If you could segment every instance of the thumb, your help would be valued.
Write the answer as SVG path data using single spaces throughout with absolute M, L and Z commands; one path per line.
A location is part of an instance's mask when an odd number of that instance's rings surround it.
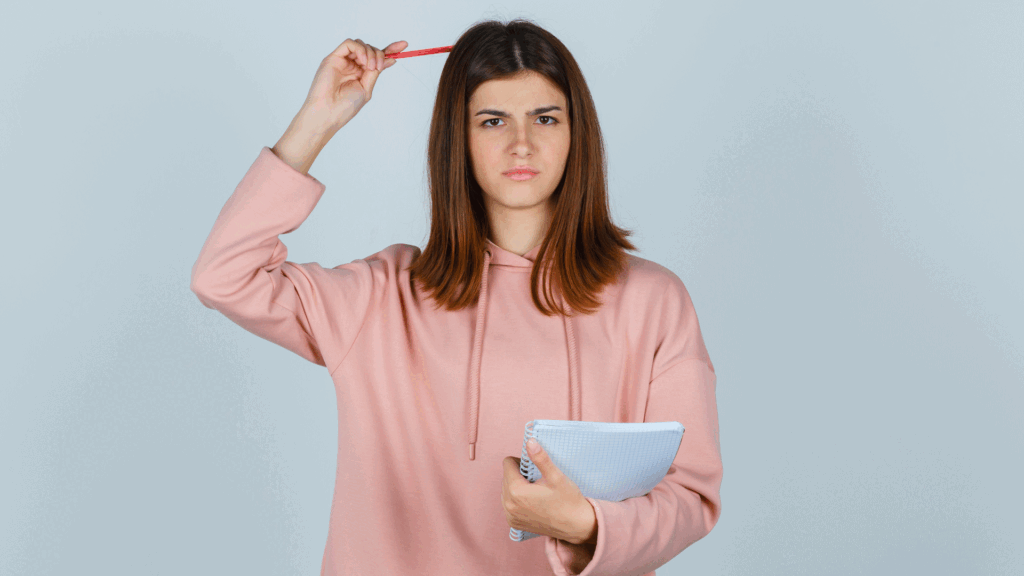
M 360 83 L 366 93 L 368 101 L 372 96 L 372 92 L 377 79 L 380 74 L 381 70 L 370 70 L 364 69 L 360 79 Z
M 384 63 L 384 67 L 376 70 L 364 70 L 360 81 L 367 94 L 368 100 L 372 95 L 372 91 L 377 79 L 382 71 L 394 65 L 398 60 L 391 58 L 385 58 Z
M 537 467 L 540 471 L 543 477 L 553 480 L 558 471 L 547 453 L 543 448 L 535 439 L 531 438 L 527 443 L 527 450 L 531 460 Z

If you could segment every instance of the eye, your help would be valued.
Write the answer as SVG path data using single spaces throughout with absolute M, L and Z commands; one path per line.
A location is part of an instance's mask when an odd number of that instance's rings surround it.
M 500 118 L 494 118 L 483 121 L 480 126 L 487 127 L 494 127 L 499 126 L 496 124 L 489 124 L 490 122 L 499 121 L 503 120 Z M 549 116 L 539 116 L 538 120 L 546 118 L 551 121 L 542 123 L 542 125 L 550 125 L 557 124 L 558 120 L 553 117 Z

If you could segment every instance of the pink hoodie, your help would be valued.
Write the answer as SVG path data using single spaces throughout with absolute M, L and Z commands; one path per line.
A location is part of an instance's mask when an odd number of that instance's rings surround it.
M 521 456 L 524 428 L 531 419 L 563 419 L 614 422 L 681 422 L 686 431 L 668 475 L 647 495 L 616 502 L 587 498 L 595 510 L 598 528 L 596 549 L 580 576 L 648 575 L 710 532 L 721 514 L 720 488 L 722 477 L 714 372 L 689 295 L 681 280 L 667 268 L 633 255 L 622 279 L 599 294 L 605 305 L 593 315 L 545 317 L 533 304 L 528 280 L 539 245 L 522 257 L 489 242 L 479 303 L 454 313 L 415 297 L 407 269 L 421 249 L 397 243 L 365 258 L 331 268 L 290 262 L 279 235 L 295 231 L 313 210 L 327 187 L 318 180 L 292 168 L 265 146 L 219 214 L 192 270 L 191 288 L 204 306 L 220 311 L 234 323 L 329 370 L 337 394 L 339 431 L 336 482 L 321 575 L 571 575 L 570 566 L 582 561 L 560 540 L 547 536 L 521 542 L 512 541 L 501 501 L 504 457 Z

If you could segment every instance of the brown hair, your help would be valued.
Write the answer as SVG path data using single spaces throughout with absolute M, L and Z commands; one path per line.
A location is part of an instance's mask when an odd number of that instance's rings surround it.
M 590 314 L 602 304 L 595 296 L 607 284 L 615 282 L 628 263 L 627 250 L 637 250 L 626 238 L 633 233 L 611 223 L 606 186 L 606 160 L 596 109 L 582 73 L 569 51 L 555 36 L 528 20 L 518 18 L 507 23 L 491 20 L 476 23 L 458 38 L 444 64 L 432 116 L 428 144 L 428 163 L 431 210 L 430 232 L 426 247 L 410 266 L 410 274 L 433 298 L 451 312 L 475 304 L 479 295 L 489 228 L 483 194 L 470 168 L 468 140 L 468 103 L 473 92 L 482 82 L 514 76 L 529 70 L 541 74 L 559 86 L 567 98 L 571 140 L 564 173 L 551 197 L 557 204 L 531 273 L 531 292 L 534 303 L 544 315 L 569 312 L 556 306 L 550 290 L 552 280 L 569 307 Z M 541 302 L 538 280 L 543 276 L 542 268 L 547 272 L 544 290 L 546 303 Z

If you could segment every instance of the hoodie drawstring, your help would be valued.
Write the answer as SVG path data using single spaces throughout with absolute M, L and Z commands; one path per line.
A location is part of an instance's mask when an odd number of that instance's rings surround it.
M 480 373 L 481 354 L 488 295 L 488 275 L 491 259 L 490 248 L 485 249 L 483 273 L 474 333 L 474 341 L 470 367 L 470 384 L 467 389 L 470 428 L 468 432 L 469 460 L 475 460 L 475 447 L 479 425 Z M 569 388 L 570 420 L 578 421 L 582 419 L 581 409 L 580 374 L 579 357 L 571 318 L 563 315 L 562 319 L 565 330 L 569 363 Z M 560 303 L 564 306 L 563 296 L 559 292 L 558 297 Z

